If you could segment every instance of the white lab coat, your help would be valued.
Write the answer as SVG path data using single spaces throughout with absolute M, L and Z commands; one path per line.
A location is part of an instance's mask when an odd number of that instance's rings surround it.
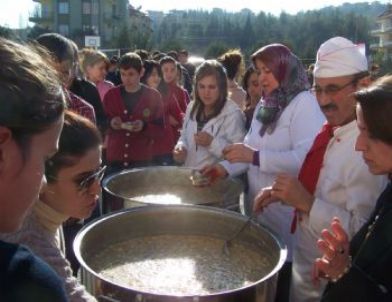
M 291 290 L 291 301 L 306 302 L 319 301 L 326 283 L 317 288 L 312 283 L 312 271 L 314 260 L 322 255 L 316 245 L 321 232 L 325 228 L 330 228 L 331 221 L 335 216 L 339 218 L 350 239 L 367 220 L 374 208 L 376 200 L 386 186 L 386 177 L 373 175 L 369 172 L 360 152 L 356 152 L 354 148 L 358 132 L 356 120 L 334 130 L 334 136 L 328 144 L 315 193 L 315 200 L 309 215 L 302 214 L 296 233 L 296 244 L 294 248 Z
M 288 173 L 297 176 L 304 159 L 311 146 L 316 135 L 320 130 L 325 119 L 313 94 L 307 91 L 298 94 L 284 110 L 277 123 L 275 130 L 271 133 L 266 132 L 262 137 L 258 134 L 262 124 L 255 117 L 261 105 L 260 102 L 256 107 L 255 112 L 250 129 L 243 142 L 258 150 L 260 155 L 260 162 L 259 166 L 241 163 L 231 164 L 226 161 L 221 163 L 225 168 L 229 174 L 235 176 L 247 170 L 249 189 L 245 203 L 245 214 L 250 215 L 253 204 L 253 200 L 260 189 L 271 185 L 279 173 Z M 278 235 L 288 248 L 288 257 L 287 261 L 291 262 L 292 254 L 292 245 L 293 237 L 290 231 L 290 225 L 292 220 L 294 208 L 277 202 L 266 207 L 258 218 L 261 223 L 266 226 Z
M 220 114 L 208 121 L 205 125 L 202 130 L 213 136 L 213 139 L 209 147 L 197 146 L 195 143 L 194 136 L 197 132 L 197 121 L 190 116 L 191 110 L 193 106 L 193 101 L 188 105 L 180 137 L 175 147 L 184 147 L 187 151 L 187 156 L 184 165 L 186 167 L 201 168 L 207 165 L 215 163 L 222 159 L 222 150 L 228 145 L 235 143 L 242 142 L 245 135 L 245 117 L 239 106 L 230 100 L 227 100 Z

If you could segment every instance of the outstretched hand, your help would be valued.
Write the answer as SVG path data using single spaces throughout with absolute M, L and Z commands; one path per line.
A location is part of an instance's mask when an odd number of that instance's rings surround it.
M 220 179 L 222 179 L 228 176 L 228 174 L 226 170 L 223 166 L 219 164 L 214 164 L 216 165 L 208 165 L 203 167 L 200 171 L 201 174 L 209 178 L 211 183 L 213 183 Z
M 322 239 L 319 239 L 317 243 L 318 247 L 323 254 L 321 258 L 317 258 L 314 263 L 313 278 L 314 282 L 318 282 L 319 278 L 326 278 L 330 280 L 335 280 L 340 278 L 345 272 L 351 263 L 351 259 L 349 253 L 349 240 L 347 234 L 343 228 L 339 219 L 336 216 L 331 223 L 331 231 L 324 229 L 321 234 Z
M 197 132 L 194 136 L 195 141 L 196 145 L 199 145 L 204 147 L 208 147 L 211 145 L 213 138 L 213 136 L 206 132 L 202 132 L 204 131 L 200 132 Z
M 272 196 L 272 187 L 270 186 L 271 187 L 266 187 L 260 190 L 260 191 L 257 195 L 254 200 L 253 207 L 253 212 L 262 212 L 263 208 L 274 202 L 278 201 L 278 199 L 277 199 Z
M 256 150 L 245 144 L 241 143 L 236 143 L 228 146 L 224 148 L 223 153 L 224 159 L 228 160 L 231 163 L 236 163 L 240 162 L 245 163 L 252 163 L 253 161 L 253 155 Z
M 309 213 L 313 204 L 314 198 L 304 187 L 299 180 L 295 177 L 291 175 L 283 173 L 278 175 L 274 182 L 272 186 L 271 195 L 274 199 L 277 199 L 288 205 L 294 207 L 300 211 L 305 213 Z
M 178 146 L 174 148 L 173 153 L 173 158 L 176 162 L 181 164 L 185 162 L 187 155 L 187 149 L 185 147 L 181 146 Z

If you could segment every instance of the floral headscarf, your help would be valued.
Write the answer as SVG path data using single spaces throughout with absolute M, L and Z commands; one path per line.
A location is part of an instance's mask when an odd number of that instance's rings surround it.
M 284 110 L 291 101 L 294 98 L 301 92 L 309 89 L 310 87 L 305 69 L 300 61 L 286 46 L 279 44 L 270 44 L 257 51 L 252 57 L 254 64 L 256 60 L 261 60 L 271 71 L 279 84 L 278 88 L 274 90 L 271 94 L 267 96 L 263 94 L 261 101 L 262 103 L 260 108 L 256 115 L 256 119 L 260 121 L 263 125 L 259 132 L 262 137 L 265 133 L 265 132 L 272 133 L 275 129 L 278 120 Z

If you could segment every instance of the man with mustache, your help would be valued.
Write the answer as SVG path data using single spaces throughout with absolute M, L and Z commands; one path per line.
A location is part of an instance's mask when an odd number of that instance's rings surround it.
M 355 101 L 353 93 L 363 87 L 367 86 L 370 82 L 366 57 L 354 43 L 342 37 L 335 37 L 322 44 L 318 50 L 314 73 L 314 84 L 312 89 L 315 94 L 320 107 L 327 120 L 314 142 L 304 161 L 298 177 L 280 173 L 271 187 L 264 188 L 255 199 L 254 210 L 259 211 L 270 203 L 278 200 L 296 208 L 292 225 L 292 232 L 296 232 L 296 242 L 294 246 L 290 301 L 299 301 L 304 302 L 319 301 L 326 282 L 315 286 L 312 282 L 313 260 L 321 256 L 316 244 L 318 236 L 323 229 L 328 227 L 332 217 L 339 217 L 347 233 L 352 237 L 366 221 L 375 205 L 369 201 L 375 200 L 385 186 L 385 178 L 373 176 L 369 172 L 359 152 L 354 151 L 355 142 L 358 132 L 355 117 Z

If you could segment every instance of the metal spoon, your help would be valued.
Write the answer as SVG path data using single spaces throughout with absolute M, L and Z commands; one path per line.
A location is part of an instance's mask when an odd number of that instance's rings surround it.
M 224 242 L 222 250 L 223 252 L 226 256 L 230 256 L 230 254 L 229 249 L 233 242 L 238 236 L 238 235 L 242 233 L 245 228 L 250 225 L 251 221 L 255 218 L 256 218 L 257 213 L 252 213 L 248 218 L 246 221 L 236 233 L 234 233 L 234 235 Z

